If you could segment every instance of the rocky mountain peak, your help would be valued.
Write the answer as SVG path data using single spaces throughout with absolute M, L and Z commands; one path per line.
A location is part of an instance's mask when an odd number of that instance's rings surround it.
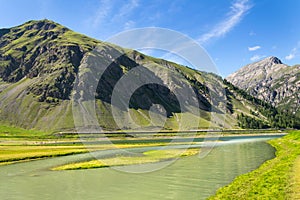
M 266 75 L 281 68 L 287 67 L 284 65 L 280 59 L 274 56 L 269 56 L 271 57 L 267 57 L 261 60 L 247 65 L 239 70 L 240 71 L 247 71 L 260 70 L 264 71 L 262 73 Z
M 30 79 L 41 78 L 42 82 L 36 81 L 26 90 L 39 97 L 40 101 L 44 101 L 48 97 L 60 99 L 68 99 L 71 91 L 74 79 L 84 53 L 93 48 L 97 41 L 84 37 L 53 21 L 45 19 L 46 20 L 32 20 L 21 25 L 6 29 L 0 29 L 0 77 L 4 82 L 14 83 L 19 81 L 24 78 Z
M 43 19 L 45 20 L 33 20 L 29 21 L 23 25 L 26 30 L 42 30 L 46 31 L 51 30 L 56 28 L 61 29 L 67 30 L 67 28 L 57 23 L 47 19 Z
M 274 56 L 269 56 L 271 57 L 268 57 L 260 61 L 259 62 L 271 65 L 278 64 L 282 64 L 282 61 L 278 58 Z
M 8 34 L 10 34 L 10 36 L 2 39 L 6 40 L 8 39 L 13 40 L 17 39 L 21 37 L 26 33 L 32 33 L 27 36 L 31 37 L 36 36 L 38 31 L 39 35 L 51 34 L 56 34 L 56 35 L 64 33 L 69 30 L 69 29 L 57 23 L 47 19 L 43 19 L 45 20 L 32 20 L 25 23 L 21 25 L 10 28 L 4 28 L 0 29 L 0 38 L 4 37 Z
M 240 85 L 241 88 L 244 89 L 255 86 L 262 79 L 268 79 L 271 75 L 274 79 L 274 76 L 280 76 L 281 74 L 276 72 L 283 70 L 285 70 L 288 66 L 282 63 L 282 61 L 278 58 L 274 56 L 271 56 L 256 62 L 247 65 L 243 67 L 234 73 L 228 76 L 227 79 L 231 82 L 236 85 Z
M 236 72 L 228 76 L 227 80 L 233 84 L 245 90 L 254 96 L 260 99 L 270 103 L 274 106 L 278 106 L 284 109 L 290 108 L 289 110 L 300 113 L 299 107 L 300 103 L 300 96 L 299 92 L 300 84 L 300 67 L 296 65 L 292 67 L 287 65 L 283 64 L 279 58 L 272 56 L 266 58 L 262 60 L 245 66 L 240 69 Z
M 25 29 L 28 30 L 38 29 L 39 30 L 49 30 L 53 29 L 58 26 L 53 22 L 49 20 L 40 20 L 38 21 L 29 21 L 29 22 L 25 24 Z

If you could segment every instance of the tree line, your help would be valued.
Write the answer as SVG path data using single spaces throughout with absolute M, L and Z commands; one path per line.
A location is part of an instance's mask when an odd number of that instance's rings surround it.
M 242 113 L 237 116 L 238 121 L 238 125 L 242 128 L 258 129 L 265 128 L 295 128 L 299 129 L 300 127 L 300 119 L 296 117 L 297 116 L 287 111 L 281 111 L 276 108 L 270 104 L 264 101 L 254 97 L 246 92 L 246 91 L 240 89 L 229 82 L 228 82 L 225 78 L 223 82 L 227 87 L 228 89 L 233 91 L 245 99 L 251 102 L 255 105 L 256 105 L 256 110 L 262 114 L 264 116 L 265 116 L 268 122 L 246 115 Z M 253 111 L 250 111 L 251 115 L 253 115 L 259 117 L 257 113 Z

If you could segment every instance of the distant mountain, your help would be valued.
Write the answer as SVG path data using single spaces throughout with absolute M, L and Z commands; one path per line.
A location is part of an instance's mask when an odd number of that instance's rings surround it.
M 95 107 L 99 123 L 105 130 L 128 129 L 132 130 L 142 127 L 150 129 L 158 128 L 175 130 L 179 129 L 212 128 L 235 128 L 242 127 L 247 128 L 274 127 L 278 126 L 269 117 L 278 114 L 273 107 L 254 98 L 246 95 L 244 91 L 238 89 L 215 74 L 202 72 L 168 61 L 151 57 L 133 50 L 121 48 L 115 45 L 96 40 L 72 31 L 61 25 L 49 20 L 28 21 L 20 26 L 4 29 L 0 29 L 0 123 L 44 130 L 51 132 L 60 131 L 74 131 L 72 100 L 79 99 L 80 107 L 90 100 L 89 95 L 95 98 Z M 158 84 L 147 84 L 137 88 L 130 98 L 128 105 L 124 102 L 116 103 L 112 101 L 113 91 L 116 86 L 129 73 L 138 67 L 141 71 L 136 70 L 133 74 L 136 80 L 150 78 L 155 79 Z M 96 81 L 100 74 L 96 67 L 100 68 L 103 72 L 95 87 L 95 93 L 89 94 L 90 86 L 86 83 Z M 119 120 L 127 123 L 120 127 L 113 116 L 113 108 L 118 114 Z M 186 88 L 191 88 L 195 94 L 195 98 L 186 98 Z M 152 109 L 155 104 L 163 105 L 168 118 L 163 118 L 163 113 L 161 108 Z M 226 114 L 225 124 L 221 123 L 222 114 Z M 241 122 L 250 120 L 249 126 L 245 126 Z M 184 124 L 179 123 L 182 118 L 187 119 Z M 181 97 L 186 100 L 182 102 L 178 102 Z M 227 92 L 219 92 L 218 87 Z M 290 126 L 291 122 L 287 122 L 284 126 Z M 120 55 L 115 60 L 114 55 Z M 200 117 L 195 114 L 200 111 Z
M 245 66 L 240 69 L 236 72 L 230 75 L 226 78 L 228 81 L 242 89 L 246 90 L 252 95 L 260 99 L 270 103 L 274 106 L 278 107 L 282 110 L 288 110 L 297 115 L 300 116 L 300 65 L 288 66 L 282 63 L 281 60 L 275 57 L 269 57 L 262 60 Z

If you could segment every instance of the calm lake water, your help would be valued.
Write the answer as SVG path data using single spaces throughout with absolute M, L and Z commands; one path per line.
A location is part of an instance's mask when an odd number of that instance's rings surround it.
M 108 200 L 148 200 L 157 199 L 161 200 L 168 199 L 178 200 L 185 199 L 204 199 L 215 193 L 217 189 L 229 183 L 237 176 L 255 169 L 265 161 L 274 157 L 275 150 L 264 141 L 275 137 L 265 136 L 263 137 L 253 137 L 231 138 L 221 142 L 219 146 L 215 147 L 206 157 L 202 158 L 195 156 L 183 158 L 160 170 L 152 172 L 138 174 L 122 172 L 114 169 L 106 168 L 85 170 L 63 171 L 49 171 L 50 167 L 83 158 L 90 155 L 78 155 L 41 160 L 5 166 L 0 167 L 0 199 L 18 199 L 22 200 L 33 199 L 44 199 L 66 200 L 70 199 L 91 200 L 95 199 Z

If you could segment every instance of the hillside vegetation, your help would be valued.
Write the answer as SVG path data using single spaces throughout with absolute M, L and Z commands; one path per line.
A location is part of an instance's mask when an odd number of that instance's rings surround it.
M 30 21 L 18 26 L 0 30 L 0 122 L 7 125 L 53 132 L 71 132 L 75 130 L 73 114 L 75 109 L 95 110 L 99 125 L 105 130 L 161 130 L 218 129 L 280 127 L 293 127 L 296 123 L 288 120 L 273 107 L 252 97 L 231 86 L 220 77 L 211 73 L 202 72 L 168 61 L 151 57 L 130 49 L 125 49 L 118 46 L 93 39 L 75 32 L 57 23 L 47 20 Z M 113 91 L 121 97 L 127 95 L 130 81 L 136 84 L 144 80 L 150 80 L 156 82 L 142 85 L 132 92 L 128 103 L 124 103 L 122 99 L 112 102 Z M 249 127 L 243 125 L 245 116 L 255 122 Z M 113 112 L 118 114 L 113 117 Z M 74 104 L 75 100 L 80 104 Z M 118 83 L 125 81 L 122 85 Z M 118 125 L 118 121 L 123 123 Z M 118 85 L 119 90 L 115 89 Z

